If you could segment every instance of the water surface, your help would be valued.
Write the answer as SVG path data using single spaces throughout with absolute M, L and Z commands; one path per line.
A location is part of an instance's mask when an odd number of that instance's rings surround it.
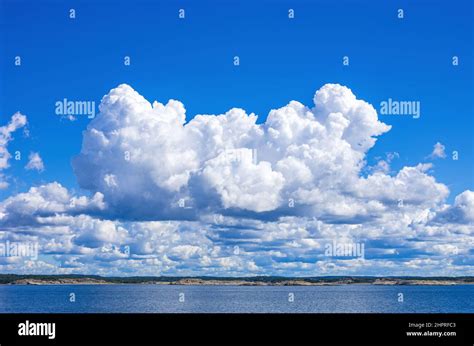
M 141 284 L 128 285 L 0 285 L 0 313 L 121 313 L 208 313 L 212 312 L 223 313 L 231 312 L 240 313 L 390 313 L 474 313 L 474 285 L 438 286 L 386 286 L 364 285 L 316 286 L 190 286 Z M 399 302 L 399 293 L 403 293 L 403 302 Z M 75 302 L 70 301 L 71 294 L 75 294 Z M 295 301 L 290 301 L 293 296 Z

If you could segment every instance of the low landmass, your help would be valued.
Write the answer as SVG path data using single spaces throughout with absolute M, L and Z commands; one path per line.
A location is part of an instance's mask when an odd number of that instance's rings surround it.
M 105 277 L 94 275 L 32 275 L 0 274 L 0 284 L 13 285 L 56 285 L 61 284 L 72 285 L 125 284 L 148 284 L 171 285 L 224 285 L 247 286 L 311 286 L 334 285 L 360 284 L 383 285 L 457 285 L 474 284 L 474 277 L 467 276 L 461 277 L 380 277 L 358 276 L 336 276 L 314 277 L 300 277 L 296 278 L 269 276 L 245 277 L 166 277 L 162 276 L 158 277 Z

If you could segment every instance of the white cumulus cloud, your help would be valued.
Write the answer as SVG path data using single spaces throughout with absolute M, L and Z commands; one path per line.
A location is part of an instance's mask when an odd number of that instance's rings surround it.
M 391 128 L 378 120 L 376 110 L 369 104 L 356 98 L 349 88 L 335 84 L 326 84 L 314 96 L 315 105 L 309 108 L 296 101 L 291 101 L 288 105 L 270 112 L 264 124 L 256 124 L 257 116 L 235 108 L 222 115 L 198 115 L 186 124 L 185 107 L 179 101 L 171 100 L 164 104 L 156 102 L 150 103 L 128 85 L 120 85 L 104 97 L 99 108 L 100 113 L 85 130 L 81 153 L 72 161 L 80 186 L 102 194 L 113 210 L 135 218 L 173 218 L 183 214 L 176 210 L 178 200 L 186 199 L 189 205 L 202 210 L 241 210 L 255 213 L 268 212 L 285 213 L 289 198 L 298 198 L 298 206 L 312 205 L 316 190 L 325 195 L 357 181 L 366 153 L 375 143 L 377 137 Z M 252 152 L 257 157 L 253 160 L 244 159 L 244 155 L 235 155 L 236 152 Z
M 315 93 L 313 105 L 307 106 L 292 100 L 286 106 L 271 110 L 264 123 L 258 123 L 257 115 L 235 108 L 219 115 L 201 114 L 186 123 L 186 110 L 181 102 L 174 100 L 150 103 L 128 85 L 122 84 L 104 96 L 97 115 L 84 132 L 81 152 L 73 160 L 73 168 L 80 186 L 90 192 L 87 196 L 75 194 L 57 182 L 31 187 L 28 191 L 11 196 L 0 202 L 0 241 L 37 241 L 48 261 L 6 260 L 0 263 L 0 270 L 11 272 L 92 273 L 106 275 L 244 275 L 255 274 L 308 276 L 315 275 L 427 275 L 473 275 L 472 250 L 474 243 L 474 192 L 467 190 L 456 196 L 452 205 L 446 204 L 449 188 L 434 178 L 431 164 L 412 165 L 393 172 L 389 165 L 398 153 L 389 153 L 373 167 L 367 167 L 367 153 L 390 127 L 379 120 L 375 109 L 365 101 L 357 99 L 349 88 L 335 84 L 326 84 Z M 331 258 L 324 254 L 325 246 L 334 242 L 345 244 L 359 243 L 365 246 L 364 258 Z M 13 131 L 27 122 L 18 115 L 0 133 L 5 148 Z

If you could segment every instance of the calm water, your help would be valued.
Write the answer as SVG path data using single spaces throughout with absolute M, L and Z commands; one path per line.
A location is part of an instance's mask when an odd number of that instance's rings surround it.
M 69 313 L 86 312 L 143 312 L 147 313 L 162 312 L 243 312 L 273 313 L 294 312 L 300 313 L 319 312 L 376 312 L 394 313 L 411 312 L 427 312 L 442 313 L 455 312 L 474 313 L 474 285 L 444 286 L 382 286 L 360 285 L 322 286 L 294 286 L 290 287 L 262 286 L 249 287 L 237 286 L 179 286 L 145 285 L 57 285 L 39 286 L 17 285 L 0 285 L 0 313 L 23 312 L 64 312 Z M 69 302 L 71 292 L 75 294 L 76 302 Z M 403 293 L 403 302 L 398 302 L 398 293 Z M 294 302 L 289 302 L 289 294 L 294 293 Z M 180 302 L 179 297 L 184 298 L 184 302 Z

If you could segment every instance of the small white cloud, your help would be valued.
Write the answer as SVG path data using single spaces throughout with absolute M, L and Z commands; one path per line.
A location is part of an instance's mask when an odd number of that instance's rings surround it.
M 63 115 L 62 114 L 61 119 L 65 119 L 70 121 L 72 122 L 77 120 L 77 118 L 75 116 L 71 115 L 67 114 L 69 115 Z
M 386 153 L 386 159 L 380 159 L 379 157 L 379 160 L 375 166 L 368 168 L 373 172 L 381 172 L 386 174 L 390 173 L 390 165 L 393 160 L 397 158 L 399 158 L 399 156 L 398 152 L 388 152 L 390 153 Z
M 1 171 L 9 167 L 9 159 L 11 158 L 11 154 L 8 152 L 7 147 L 8 143 L 12 140 L 12 133 L 19 129 L 23 127 L 27 124 L 27 120 L 26 116 L 21 114 L 22 113 L 16 112 L 11 118 L 10 122 L 6 125 L 0 127 L 0 171 Z M 8 184 L 5 180 L 5 176 L 0 173 L 0 189 L 8 188 Z
M 445 147 L 444 145 L 439 142 L 438 142 L 434 145 L 432 153 L 429 156 L 429 158 L 433 159 L 440 158 L 446 158 Z
M 29 156 L 29 161 L 25 167 L 25 169 L 30 170 L 36 170 L 40 172 L 44 171 L 44 164 L 42 159 L 38 152 L 31 152 Z
M 9 184 L 5 181 L 3 181 L 3 177 L 4 176 L 0 175 L 0 191 L 1 189 L 5 189 L 7 188 Z

